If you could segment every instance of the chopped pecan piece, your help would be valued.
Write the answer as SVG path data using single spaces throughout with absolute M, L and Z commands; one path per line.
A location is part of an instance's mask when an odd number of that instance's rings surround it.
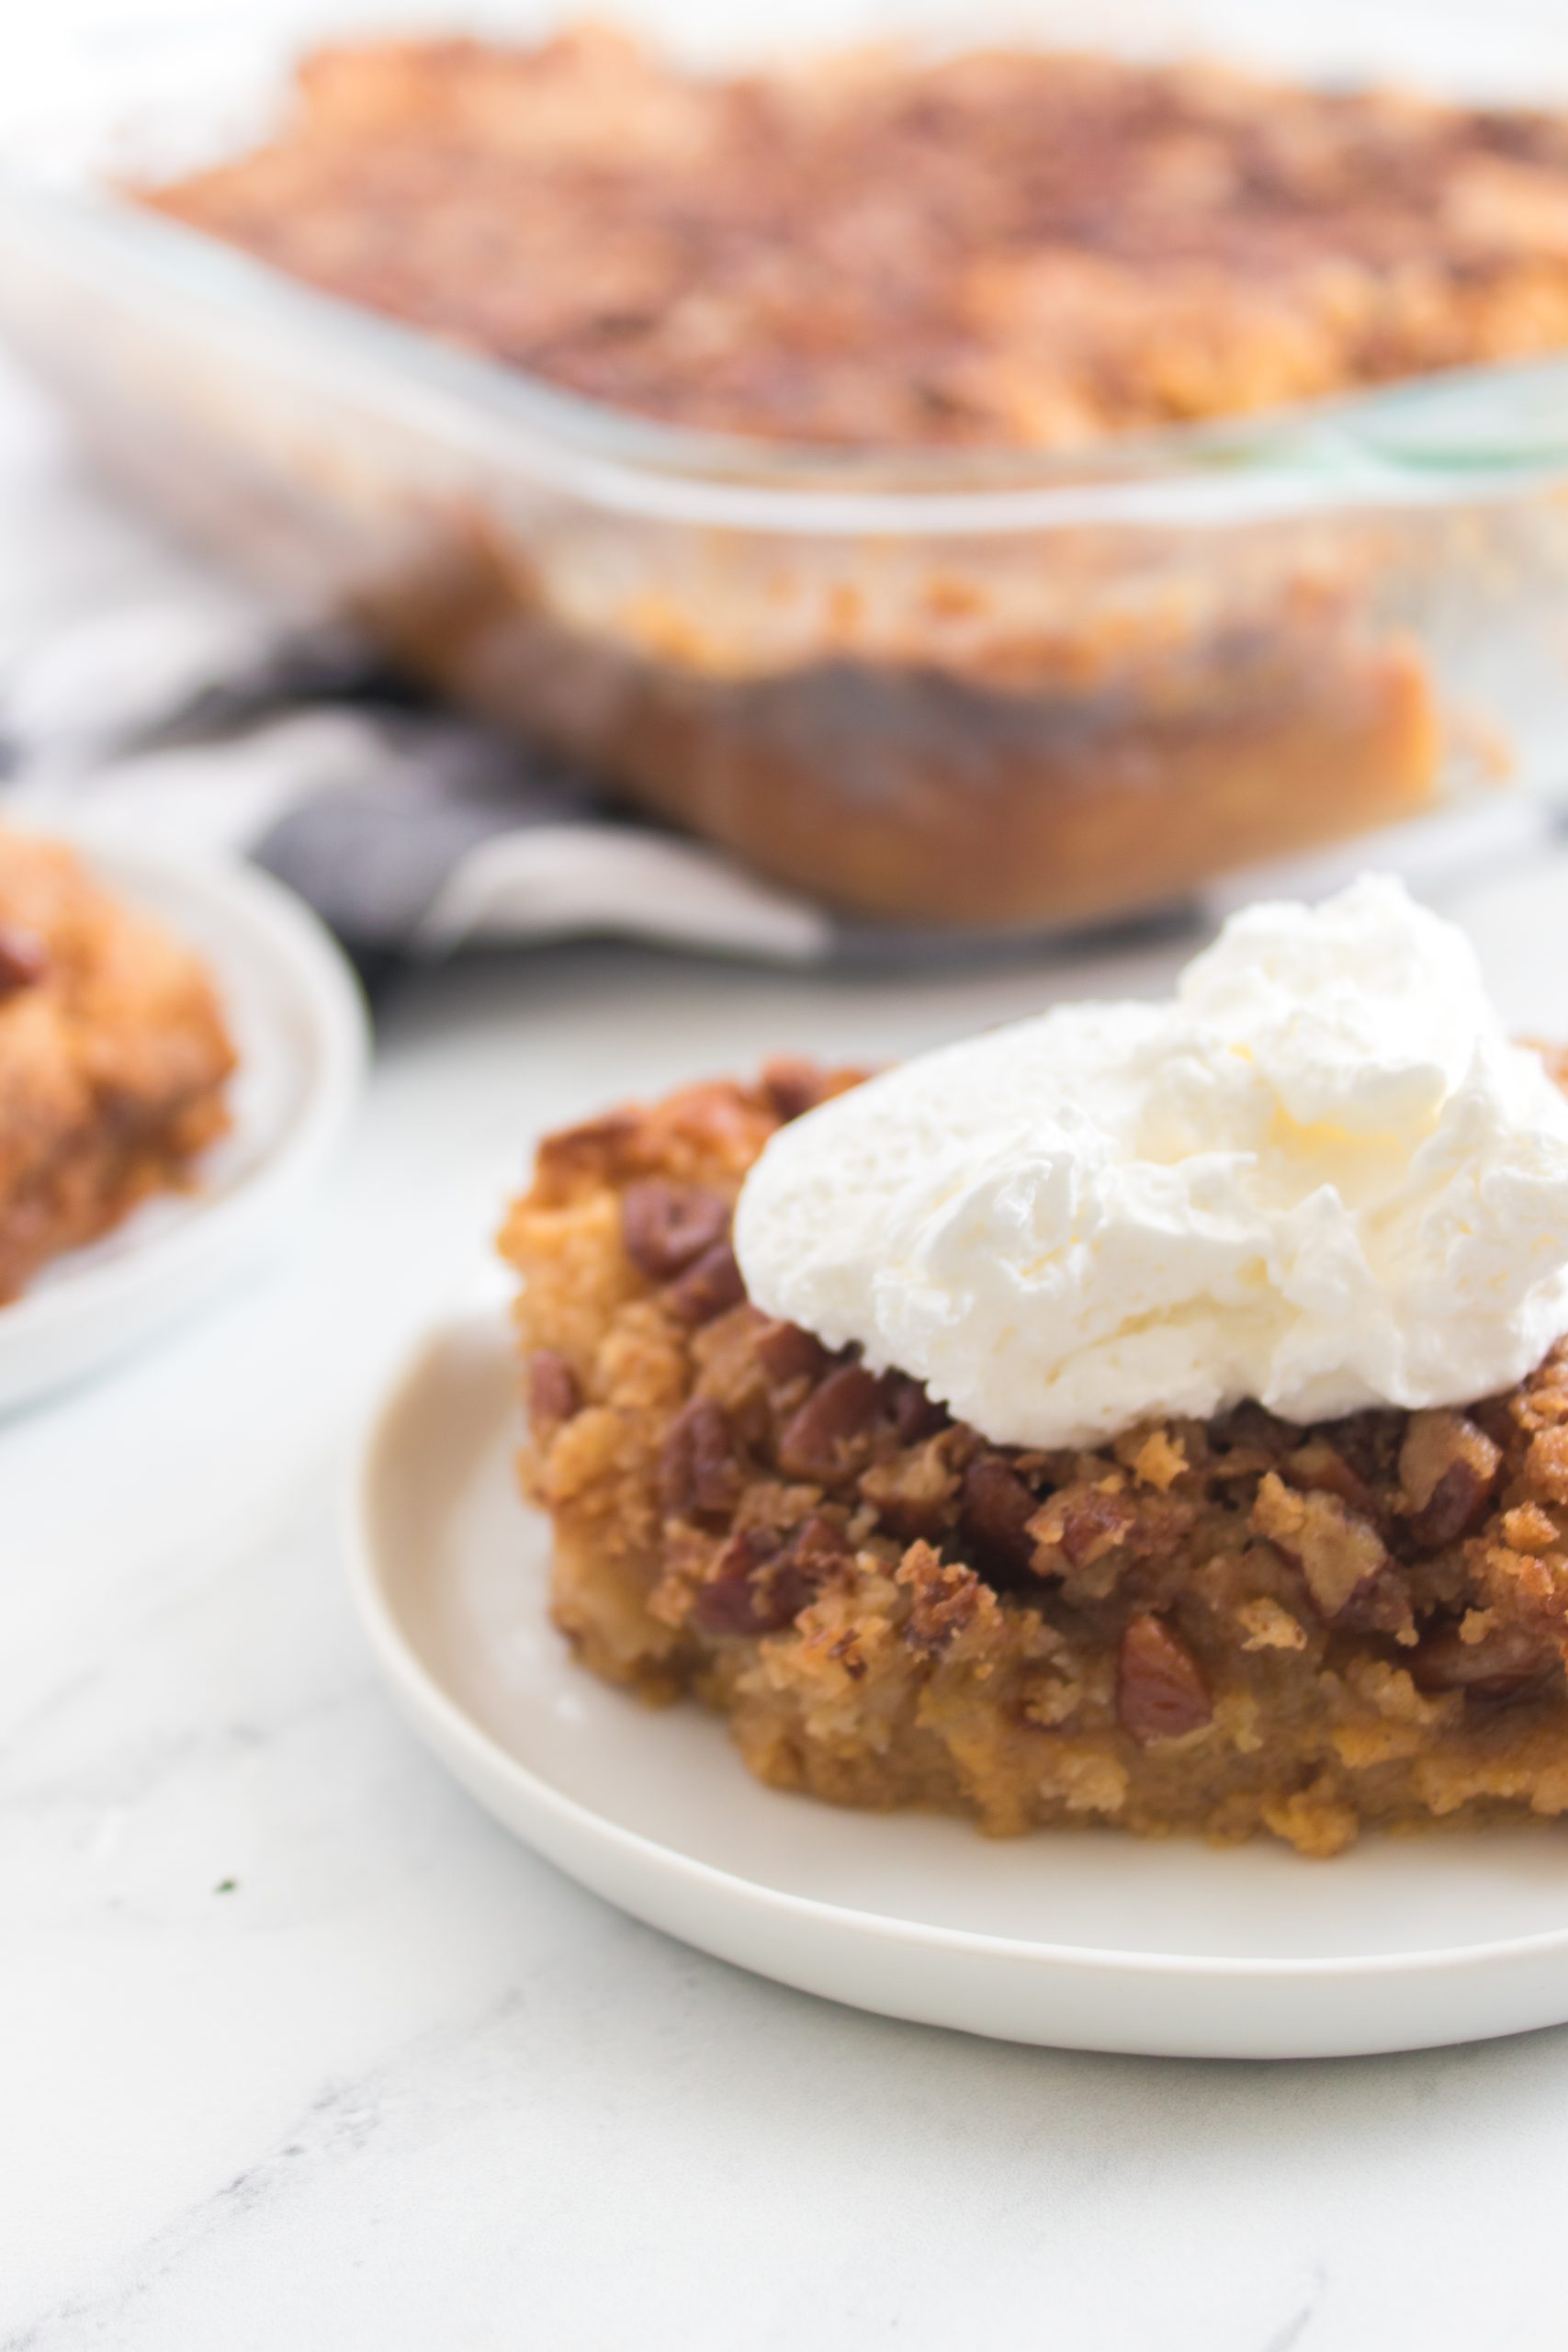
M 771 1321 L 756 1335 L 753 1350 L 769 1384 L 781 1387 L 800 1377 L 818 1378 L 829 1362 L 829 1352 L 813 1333 L 786 1321 Z
M 801 1522 L 789 1539 L 788 1550 L 794 1564 L 816 1584 L 820 1584 L 853 1557 L 852 1548 L 841 1524 L 823 1512 L 812 1512 Z
M 1330 1622 L 1341 1614 L 1357 1593 L 1383 1569 L 1391 1556 L 1374 1527 L 1334 1495 L 1324 1491 L 1297 1492 L 1271 1471 L 1263 1476 L 1252 1513 L 1252 1526 L 1300 1569 L 1318 1613 Z
M 571 1419 L 580 1408 L 583 1399 L 578 1376 L 567 1358 L 555 1349 L 537 1349 L 529 1359 L 527 1375 L 527 1404 L 530 1421 L 536 1432 L 550 1429 Z
M 792 1623 L 825 1583 L 852 1555 L 843 1530 L 823 1513 L 811 1513 L 786 1539 L 771 1530 L 755 1527 L 737 1534 L 722 1551 L 712 1577 L 695 1592 L 692 1611 L 693 1623 L 709 1634 L 751 1636 L 780 1631 Z
M 814 1108 L 836 1091 L 831 1075 L 818 1064 L 793 1057 L 776 1057 L 766 1062 L 761 1074 L 761 1087 L 780 1123 L 788 1123 Z
M 710 1397 L 700 1396 L 690 1399 L 669 1427 L 661 1448 L 659 1465 L 660 1496 L 665 1512 L 673 1517 L 725 1513 L 733 1508 L 740 1491 L 740 1471 L 734 1458 L 728 1421 L 720 1407 Z
M 721 1238 L 704 1253 L 663 1292 L 664 1303 L 680 1320 L 693 1327 L 704 1325 L 745 1299 L 744 1283 L 729 1240 Z
M 1460 1690 L 1482 1698 L 1504 1699 L 1517 1696 L 1545 1679 L 1562 1661 L 1558 1645 L 1535 1628 L 1506 1623 L 1483 1632 L 1479 1639 L 1466 1641 L 1462 1626 L 1450 1624 L 1427 1634 L 1406 1664 L 1418 1689 L 1432 1693 Z
M 1292 1487 L 1334 1494 L 1351 1510 L 1371 1520 L 1377 1516 L 1377 1500 L 1364 1477 L 1325 1436 L 1314 1433 L 1290 1453 L 1284 1464 Z
M 1246 1476 L 1280 1460 L 1286 1450 L 1283 1427 L 1266 1408 L 1251 1400 L 1245 1400 L 1208 1426 L 1216 1475 L 1227 1477 L 1233 1475 Z
M 879 1523 L 905 1540 L 937 1537 L 947 1524 L 959 1483 L 944 1446 L 929 1439 L 918 1447 L 902 1450 L 886 1461 L 874 1463 L 861 1476 L 860 1494 L 875 1508 Z
M 698 1588 L 691 1603 L 691 1623 L 697 1631 L 714 1637 L 754 1638 L 790 1621 L 785 1617 L 771 1623 L 767 1602 L 758 1606 L 761 1599 L 748 1566 L 731 1564 Z
M 1063 1489 L 1036 1512 L 1030 1528 L 1037 1565 L 1057 1571 L 1061 1558 L 1069 1569 L 1085 1569 L 1122 1546 L 1140 1517 L 1137 1504 L 1123 1492 L 1105 1492 L 1085 1480 Z
M 48 976 L 51 961 L 49 944 L 40 934 L 20 924 L 0 922 L 0 1002 L 39 985 Z
M 1165 1621 L 1146 1612 L 1130 1620 L 1117 1652 L 1116 1710 L 1122 1725 L 1140 1745 L 1183 1736 L 1211 1722 L 1213 1711 L 1209 1691 L 1201 1669 L 1188 1646 Z
M 911 1607 L 905 1635 L 909 1646 L 928 1657 L 937 1655 L 974 1623 L 987 1601 L 984 1588 L 973 1570 L 961 1565 L 945 1565 L 930 1544 L 920 1542 L 910 1546 L 897 1572 L 898 1582 L 911 1590 Z
M 1458 1540 L 1476 1524 L 1485 1510 L 1501 1465 L 1500 1449 L 1467 1416 L 1450 1409 L 1430 1409 L 1413 1413 L 1399 1453 L 1398 1472 L 1409 1534 L 1424 1549 L 1437 1551 Z
M 707 1188 L 651 1176 L 628 1185 L 622 1198 L 622 1233 L 626 1252 L 638 1270 L 652 1280 L 664 1281 L 677 1275 L 727 1236 L 731 1210 L 722 1196 Z
M 930 1396 L 922 1385 L 906 1374 L 895 1372 L 884 1374 L 883 1386 L 896 1434 L 902 1444 L 914 1443 L 949 1425 L 950 1417 L 944 1407 Z
M 762 1531 L 750 1530 L 735 1536 L 720 1555 L 714 1575 L 696 1590 L 692 1606 L 692 1622 L 698 1630 L 715 1636 L 755 1637 L 785 1628 L 812 1598 L 816 1582 L 776 1538 Z
M 964 1470 L 961 1493 L 962 1529 L 976 1554 L 976 1564 L 989 1581 L 1009 1580 L 1031 1572 L 1034 1549 L 1028 1528 L 1042 1501 L 998 1452 L 977 1453 Z
M 788 1476 L 826 1485 L 842 1474 L 850 1443 L 866 1429 L 877 1411 L 881 1397 L 880 1382 L 861 1363 L 851 1363 L 839 1368 L 817 1387 L 785 1425 L 778 1442 L 778 1461 Z

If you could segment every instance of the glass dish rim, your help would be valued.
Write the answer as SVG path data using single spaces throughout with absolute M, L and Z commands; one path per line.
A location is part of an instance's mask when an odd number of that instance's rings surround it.
M 1067 454 L 1017 447 L 866 450 L 700 431 L 621 410 L 301 282 L 206 232 L 159 216 L 107 186 L 62 188 L 0 157 L 0 232 L 115 254 L 145 279 L 245 333 L 265 332 L 276 362 L 278 337 L 291 335 L 315 363 L 371 379 L 383 410 L 410 409 L 513 470 L 525 458 L 548 487 L 594 506 L 658 519 L 785 536 L 988 537 L 1099 526 L 1221 526 L 1353 508 L 1471 505 L 1568 488 L 1568 353 L 1450 369 L 1293 406 L 1122 436 Z M 1542 409 L 1563 422 L 1541 442 L 1527 419 Z M 1527 430 L 1510 443 L 1509 414 Z

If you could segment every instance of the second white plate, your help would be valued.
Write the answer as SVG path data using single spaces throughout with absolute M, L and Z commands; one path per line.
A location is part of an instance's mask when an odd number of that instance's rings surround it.
M 1383 2052 L 1493 2036 L 1568 2019 L 1568 1833 L 1559 1828 L 1370 1840 L 1331 1863 L 1308 1863 L 1272 1845 L 1216 1851 L 1188 1840 L 1149 1845 L 1098 1830 L 988 1842 L 956 1820 L 858 1815 L 768 1791 L 747 1776 L 720 1724 L 691 1706 L 654 1713 L 575 1668 L 546 1618 L 547 1527 L 517 1501 L 510 1460 L 518 1432 L 504 1329 L 493 1316 L 452 1323 L 433 1335 L 395 1384 L 367 1447 L 352 1529 L 354 1591 L 378 1657 L 413 1725 L 471 1792 L 517 1835 L 597 1892 L 669 1933 L 784 1983 L 876 2011 L 1018 2041 L 1145 2053 L 1279 2058 Z
M 201 1159 L 190 1192 L 152 1199 L 101 1241 L 57 1260 L 18 1299 L 0 1307 L 0 1409 L 23 1403 L 110 1363 L 201 1305 L 296 1215 L 330 1166 L 359 1099 L 367 1056 L 367 1022 L 355 980 L 334 943 L 303 904 L 265 875 L 238 865 L 142 855 L 77 834 L 75 845 L 107 887 L 153 915 L 204 956 L 217 981 L 240 1061 L 230 1091 L 231 1130 Z

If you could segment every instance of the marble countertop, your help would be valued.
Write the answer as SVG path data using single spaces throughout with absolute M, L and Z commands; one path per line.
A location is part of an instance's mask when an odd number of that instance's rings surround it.
M 406 1340 L 472 1279 L 502 1195 L 540 1127 L 635 1091 L 786 1047 L 888 1054 L 1075 989 L 1159 986 L 1172 952 L 1154 946 L 1115 963 L 976 971 L 936 981 L 827 982 L 581 947 L 422 974 L 382 1008 L 380 1058 L 360 1132 L 333 1191 L 271 1269 L 136 1363 L 0 1430 L 0 2351 L 291 2352 L 293 2347 L 610 2346 L 1083 2346 L 1104 2352 L 1355 2352 L 1372 2344 L 1542 2347 L 1559 2344 L 1561 2185 L 1568 2154 L 1568 2031 L 1399 2059 L 1282 2066 L 1181 2064 L 1024 2050 L 874 2018 L 789 1992 L 685 1950 L 608 1909 L 513 1842 L 454 1787 L 392 1714 L 348 1611 L 335 1521 L 356 1429 Z M 1463 906 L 1508 1007 L 1568 1029 L 1568 968 L 1540 919 L 1568 902 L 1568 861 L 1551 860 L 1524 880 L 1471 889 Z

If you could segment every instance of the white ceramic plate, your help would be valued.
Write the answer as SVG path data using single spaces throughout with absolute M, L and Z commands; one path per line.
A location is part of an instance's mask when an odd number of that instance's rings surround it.
M 1094 1830 L 991 1843 L 948 1819 L 855 1815 L 766 1790 L 747 1776 L 718 1723 L 692 1707 L 652 1712 L 573 1667 L 546 1620 L 547 1527 L 515 1498 L 515 1393 L 499 1317 L 456 1320 L 430 1337 L 392 1388 L 367 1443 L 351 1529 L 354 1589 L 377 1656 L 405 1713 L 457 1779 L 514 1833 L 601 1894 L 676 1937 L 783 1982 L 876 2011 L 1013 2040 L 1145 2053 L 1278 2058 L 1378 2052 L 1498 2035 L 1568 2019 L 1568 1834 L 1556 1829 L 1367 1841 L 1333 1863 L 1309 1863 L 1273 1845 L 1218 1851 L 1185 1840 L 1152 1845 Z
M 77 846 L 109 888 L 152 912 L 203 955 L 217 980 L 242 1062 L 230 1093 L 233 1127 L 202 1159 L 191 1192 L 150 1201 L 104 1240 L 56 1261 L 18 1300 L 0 1307 L 0 1409 L 28 1401 L 119 1356 L 194 1309 L 287 1227 L 326 1170 L 359 1098 L 366 1060 L 366 1023 L 356 986 L 344 960 L 318 922 L 289 892 L 254 870 L 220 862 L 180 863 L 79 838 Z

